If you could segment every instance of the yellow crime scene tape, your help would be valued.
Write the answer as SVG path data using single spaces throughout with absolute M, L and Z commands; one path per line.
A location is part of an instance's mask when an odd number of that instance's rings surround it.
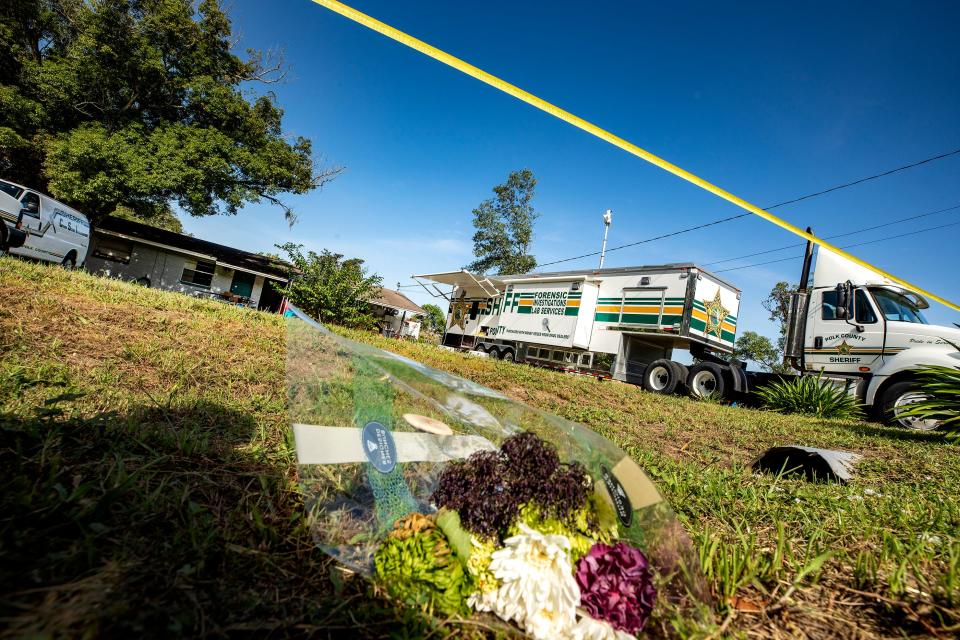
M 943 304 L 956 311 L 960 311 L 960 306 L 874 266 L 811 234 L 725 190 L 563 109 L 412 36 L 336 0 L 311 0 L 320 5 L 477 79 L 591 134 L 742 208 L 798 236 L 829 250 L 902 286 Z

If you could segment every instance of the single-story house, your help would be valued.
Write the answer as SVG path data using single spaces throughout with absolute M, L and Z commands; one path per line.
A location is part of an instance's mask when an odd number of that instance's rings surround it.
M 420 319 L 427 314 L 422 308 L 398 291 L 383 288 L 379 297 L 369 302 L 374 316 L 378 318 L 378 326 L 383 335 L 418 338 L 421 326 Z
M 92 273 L 136 282 L 143 285 L 270 311 L 278 311 L 283 297 L 272 285 L 283 286 L 287 283 L 291 265 L 277 259 L 244 251 L 133 221 L 114 217 L 106 217 L 93 228 L 85 268 Z

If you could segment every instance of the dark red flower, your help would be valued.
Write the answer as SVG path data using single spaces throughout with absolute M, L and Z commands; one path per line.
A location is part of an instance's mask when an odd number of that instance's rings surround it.
M 647 559 L 641 551 L 623 542 L 619 542 L 611 546 L 601 543 L 594 544 L 588 553 L 578 561 L 575 578 L 581 591 L 581 606 L 594 618 L 608 622 L 615 628 L 634 635 L 643 628 L 653 608 L 656 598 L 656 590 L 653 584 L 653 576 Z

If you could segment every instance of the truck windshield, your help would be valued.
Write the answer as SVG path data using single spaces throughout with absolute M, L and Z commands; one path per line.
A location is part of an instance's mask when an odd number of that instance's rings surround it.
M 887 320 L 924 324 L 929 324 L 918 308 L 907 297 L 893 291 L 881 288 L 872 288 L 871 291 L 882 313 Z
M 23 189 L 17 186 L 7 182 L 0 180 L 0 190 L 6 193 L 15 198 L 19 199 L 19 198 L 23 191 Z

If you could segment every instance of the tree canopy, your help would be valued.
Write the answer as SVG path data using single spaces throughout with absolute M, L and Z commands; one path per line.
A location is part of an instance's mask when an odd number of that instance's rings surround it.
M 529 253 L 532 239 L 534 222 L 539 216 L 531 204 L 535 192 L 536 178 L 528 168 L 510 173 L 506 182 L 493 188 L 496 197 L 483 201 L 473 212 L 473 223 L 476 230 L 473 237 L 475 261 L 467 266 L 469 270 L 484 273 L 494 269 L 501 274 L 524 274 L 536 268 L 536 258 Z
M 424 325 L 427 330 L 433 333 L 443 335 L 446 325 L 446 314 L 439 306 L 431 303 L 428 303 L 421 306 L 428 314 L 424 319 Z
M 250 49 L 244 59 L 234 54 L 230 21 L 216 0 L 102 0 L 18 0 L 0 12 L 0 175 L 54 195 L 96 219 L 123 207 L 140 220 L 169 214 L 172 204 L 193 216 L 236 213 L 243 204 L 265 200 L 279 205 L 291 221 L 294 213 L 279 199 L 284 193 L 305 194 L 331 178 L 337 171 L 316 171 L 308 138 L 287 139 L 281 128 L 282 112 L 271 94 L 255 95 L 252 83 L 281 81 L 284 67 L 272 56 Z
M 777 343 L 777 350 L 782 356 L 785 347 L 788 329 L 788 319 L 791 295 L 797 291 L 797 286 L 781 281 L 776 283 L 767 297 L 760 302 L 763 308 L 769 312 L 769 319 L 778 324 L 779 332 Z
M 755 362 L 763 371 L 782 373 L 788 373 L 791 369 L 783 363 L 782 351 L 778 350 L 768 338 L 753 331 L 745 331 L 737 337 L 732 357 L 739 360 Z
M 321 322 L 361 328 L 372 328 L 375 322 L 369 308 L 369 302 L 381 294 L 382 278 L 375 274 L 368 274 L 363 265 L 364 261 L 358 258 L 344 259 L 343 255 L 324 250 L 319 254 L 313 251 L 304 253 L 302 246 L 294 243 L 275 245 L 287 254 L 294 268 L 289 285 L 275 287 L 295 305 Z

